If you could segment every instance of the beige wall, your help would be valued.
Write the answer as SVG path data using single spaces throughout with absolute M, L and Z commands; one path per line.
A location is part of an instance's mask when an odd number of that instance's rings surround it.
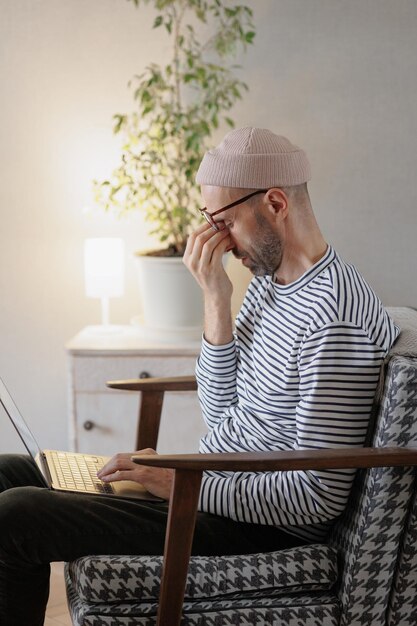
M 85 237 L 111 235 L 124 237 L 128 254 L 147 243 L 144 224 L 136 217 L 127 223 L 83 210 L 91 203 L 90 180 L 107 174 L 117 159 L 117 140 L 111 135 L 111 115 L 130 110 L 132 101 L 126 82 L 150 61 L 164 62 L 167 46 L 150 28 L 154 15 L 150 7 L 139 11 L 123 0 L 0 0 L 0 66 L 1 88 L 0 153 L 0 339 L 0 372 L 44 447 L 66 447 L 66 367 L 64 343 L 82 327 L 99 321 L 99 303 L 84 297 L 82 248 Z M 417 159 L 416 133 L 417 3 L 413 0 L 258 0 L 253 3 L 258 34 L 255 45 L 242 60 L 242 76 L 252 90 L 233 112 L 238 125 L 261 125 L 285 135 L 306 149 L 312 164 L 311 198 L 325 236 L 346 260 L 352 261 L 371 283 L 386 305 L 417 305 L 416 199 L 415 166 Z M 132 262 L 127 265 L 126 297 L 111 304 L 112 321 L 126 323 L 141 310 Z M 235 263 L 231 270 L 236 286 L 234 309 L 238 306 L 249 276 Z M 0 426 L 0 451 L 20 449 L 15 436 L 1 421 Z

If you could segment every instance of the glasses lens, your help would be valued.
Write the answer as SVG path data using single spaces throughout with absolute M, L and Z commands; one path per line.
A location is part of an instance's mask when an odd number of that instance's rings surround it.
M 218 226 L 209 213 L 206 210 L 202 212 L 206 220 L 209 224 L 214 230 L 219 231 L 219 227 Z

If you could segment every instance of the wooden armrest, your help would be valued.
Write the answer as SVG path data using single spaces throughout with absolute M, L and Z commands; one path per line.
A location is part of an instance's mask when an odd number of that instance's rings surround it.
M 108 381 L 106 384 L 109 388 L 133 391 L 192 391 L 197 390 L 197 384 L 194 376 L 181 376 L 177 377 L 151 378 L 124 380 Z
M 141 450 L 148 447 L 156 450 L 163 402 L 165 392 L 170 391 L 193 391 L 197 390 L 197 384 L 194 376 L 181 376 L 179 377 L 148 378 L 138 379 L 108 381 L 106 384 L 109 388 L 123 390 L 142 392 L 142 399 L 140 404 L 138 425 L 136 437 L 136 450 Z
M 181 611 L 192 544 L 203 470 L 242 471 L 283 471 L 317 469 L 361 468 L 395 466 L 417 466 L 417 448 L 393 448 L 348 448 L 313 450 L 298 450 L 282 452 L 261 452 L 184 455 L 132 455 L 132 461 L 144 465 L 173 468 L 175 472 L 171 491 L 164 552 L 163 570 L 157 619 L 157 626 L 179 626 L 181 621 Z
M 132 460 L 138 464 L 170 468 L 186 471 L 202 471 L 206 470 L 255 472 L 260 471 L 279 471 L 360 468 L 395 466 L 410 466 L 417 465 L 417 448 L 396 447 L 388 448 L 371 448 L 347 448 L 312 450 L 301 450 L 270 452 L 223 453 L 172 455 L 133 455 Z

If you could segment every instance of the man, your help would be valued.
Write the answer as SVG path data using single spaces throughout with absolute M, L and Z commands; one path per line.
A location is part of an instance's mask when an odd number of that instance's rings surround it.
M 346 264 L 323 238 L 313 214 L 306 185 L 310 173 L 306 154 L 287 140 L 262 129 L 246 128 L 230 132 L 218 148 L 205 154 L 197 177 L 207 207 L 202 211 L 208 221 L 190 237 L 184 261 L 204 291 L 205 327 L 201 354 L 196 367 L 201 405 L 209 431 L 201 443 L 201 451 L 272 450 L 363 445 L 380 365 L 398 333 L 375 294 L 352 266 Z M 49 562 L 71 560 L 86 554 L 162 554 L 168 504 L 54 492 L 43 488 L 36 467 L 25 456 L 5 455 L 0 460 L 0 623 L 9 626 L 37 626 L 42 624 L 48 595 Z M 351 484 L 352 471 L 315 472 L 207 473 L 204 477 L 192 553 L 211 555 L 275 550 L 305 543 L 325 536 L 329 523 L 343 511 Z M 103 481 L 136 480 L 154 494 L 168 500 L 172 479 L 172 470 L 136 466 L 127 453 L 114 456 L 99 474 Z M 254 275 L 233 330 L 230 312 L 232 286 L 223 268 L 222 257 L 230 249 Z
M 200 452 L 258 451 L 359 446 L 364 444 L 371 409 L 382 361 L 399 332 L 384 310 L 378 298 L 352 265 L 346 264 L 324 239 L 313 213 L 306 184 L 310 177 L 309 163 L 304 152 L 284 138 L 264 129 L 245 128 L 231 131 L 219 146 L 205 155 L 197 176 L 207 208 L 202 211 L 208 222 L 190 237 L 184 260 L 204 291 L 205 327 L 201 353 L 197 367 L 199 395 L 209 434 L 201 441 Z M 292 534 L 312 541 L 324 538 L 331 522 L 344 510 L 355 471 L 329 471 L 205 474 L 199 509 L 241 521 L 276 526 Z M 250 284 L 233 332 L 230 311 L 232 286 L 222 266 L 222 256 L 229 249 L 256 276 Z

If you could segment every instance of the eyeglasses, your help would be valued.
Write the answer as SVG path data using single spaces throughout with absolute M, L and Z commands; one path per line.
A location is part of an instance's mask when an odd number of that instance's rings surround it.
M 249 199 L 257 194 L 263 193 L 267 193 L 268 189 L 262 189 L 253 192 L 245 196 L 240 199 L 233 202 L 210 214 L 206 207 L 199 209 L 202 214 L 210 225 L 214 230 L 219 231 L 220 229 L 218 225 L 219 224 L 214 221 L 213 217 L 219 214 L 228 209 L 243 203 Z

